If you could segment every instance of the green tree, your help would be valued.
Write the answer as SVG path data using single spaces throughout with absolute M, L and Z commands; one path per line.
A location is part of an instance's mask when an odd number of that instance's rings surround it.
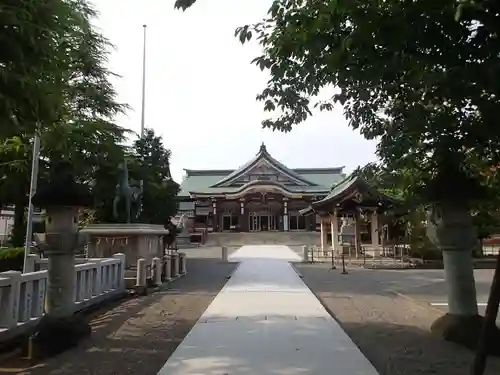
M 349 124 L 367 138 L 379 140 L 377 152 L 382 162 L 392 170 L 408 169 L 415 172 L 420 182 L 412 186 L 413 192 L 428 208 L 427 225 L 429 239 L 442 250 L 449 293 L 449 313 L 434 323 L 432 330 L 446 338 L 472 346 L 476 344 L 482 321 L 478 314 L 472 262 L 472 250 L 478 242 L 470 211 L 479 202 L 489 198 L 491 191 L 480 173 L 484 167 L 496 167 L 500 161 L 500 129 L 497 118 L 500 108 L 500 66 L 497 61 L 500 47 L 500 3 L 496 1 L 481 1 L 481 11 L 470 7 L 462 7 L 459 20 L 456 16 L 456 0 L 382 1 L 274 0 L 265 19 L 254 25 L 243 26 L 236 31 L 242 43 L 256 36 L 264 53 L 254 60 L 255 65 L 270 72 L 271 78 L 258 99 L 264 101 L 264 108 L 276 115 L 263 121 L 263 126 L 286 132 L 309 117 L 314 106 L 328 111 L 338 104 L 342 105 Z M 314 102 L 321 90 L 331 91 L 331 100 Z M 176 5 L 182 8 L 190 5 L 194 1 L 177 0 Z M 476 160 L 482 160 L 480 169 Z
M 137 139 L 134 143 L 132 150 L 132 154 L 135 158 L 136 162 L 132 166 L 131 175 L 138 181 L 143 181 L 142 211 L 139 220 L 141 222 L 156 224 L 167 225 L 172 217 L 177 213 L 178 205 L 176 197 L 179 191 L 179 185 L 171 178 L 170 169 L 170 158 L 171 154 L 170 150 L 166 149 L 161 136 L 156 136 L 152 129 L 146 129 L 144 137 Z
M 0 201 L 4 204 L 14 204 L 16 209 L 13 242 L 18 246 L 22 245 L 24 238 L 24 219 L 27 202 L 32 151 L 32 137 L 37 124 L 40 131 L 41 143 L 40 179 L 49 177 L 52 163 L 61 159 L 69 160 L 74 164 L 76 173 L 82 181 L 97 184 L 101 182 L 96 176 L 103 168 L 123 158 L 123 151 L 119 143 L 124 140 L 125 131 L 112 122 L 113 117 L 126 107 L 116 101 L 116 94 L 109 80 L 110 73 L 106 67 L 109 43 L 92 25 L 92 20 L 96 13 L 84 0 L 52 0 L 48 2 L 26 1 L 0 3 L 7 27 L 0 35 L 0 45 L 14 41 L 18 43 L 10 53 L 0 54 L 0 59 L 9 69 L 2 70 L 3 79 L 0 84 L 0 93 L 4 107 L 0 107 L 0 116 L 5 120 L 0 131 Z M 52 17 L 62 12 L 67 12 L 68 17 Z M 41 39 L 35 48 L 28 42 Z M 32 87 L 31 79 L 35 79 L 37 87 Z M 20 85 L 19 79 L 26 81 L 25 86 Z M 12 40 L 4 39 L 6 35 L 12 36 Z M 31 51 L 30 59 L 24 56 Z M 17 93 L 21 87 L 23 94 Z

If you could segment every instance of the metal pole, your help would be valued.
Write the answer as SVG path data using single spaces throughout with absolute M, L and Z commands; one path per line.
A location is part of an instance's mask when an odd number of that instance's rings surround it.
M 32 231 L 33 223 L 34 207 L 32 204 L 32 199 L 36 192 L 38 179 L 39 163 L 40 138 L 37 132 L 34 137 L 32 159 L 32 165 L 30 186 L 29 201 L 27 222 L 25 244 L 23 272 L 26 273 L 27 260 L 32 244 Z
M 336 269 L 335 260 L 334 252 L 335 252 L 334 244 L 332 244 L 331 262 L 331 269 Z
M 348 272 L 346 271 L 345 264 L 345 259 L 344 248 L 342 248 L 342 270 L 341 274 L 347 274 Z
M 142 78 L 142 97 L 141 118 L 141 122 L 140 135 L 141 139 L 144 135 L 145 123 L 145 105 L 146 83 L 146 35 L 147 25 L 143 25 L 143 55 Z
M 144 137 L 145 127 L 145 107 L 146 85 L 146 37 L 147 25 L 143 24 L 143 55 L 142 78 L 142 93 L 141 114 L 140 135 L 140 139 Z M 144 190 L 144 181 L 142 178 L 140 181 L 140 189 L 142 194 Z

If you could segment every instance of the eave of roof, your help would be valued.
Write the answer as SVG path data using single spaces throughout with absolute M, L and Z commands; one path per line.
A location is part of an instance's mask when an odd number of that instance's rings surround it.
M 283 164 L 271 156 L 268 152 L 264 144 L 262 144 L 260 148 L 258 153 L 249 161 L 239 168 L 235 170 L 231 173 L 210 187 L 219 187 L 224 184 L 242 175 L 252 167 L 259 161 L 263 159 L 267 161 L 274 167 L 279 171 L 291 177 L 296 180 L 301 182 L 309 186 L 315 186 L 316 184 L 306 179 L 293 170 L 288 168 Z
M 281 189 L 291 194 L 299 194 L 312 195 L 310 196 L 327 193 L 325 190 L 320 188 L 312 190 L 311 189 L 305 190 L 301 190 L 296 187 L 292 189 L 285 185 L 275 181 L 261 180 L 253 180 L 241 186 L 236 187 L 222 187 L 217 191 L 202 191 L 199 192 L 193 191 L 188 192 L 192 195 L 197 196 L 209 196 L 232 195 L 237 194 L 251 188 L 260 186 L 264 187 L 269 186 L 273 186 L 279 189 Z
M 358 176 L 349 176 L 333 187 L 331 191 L 324 199 L 311 203 L 311 205 L 305 209 L 298 212 L 304 215 L 308 215 L 320 211 L 327 206 L 341 200 L 349 193 L 352 188 L 372 193 L 378 200 L 377 204 L 383 206 L 384 202 L 396 205 L 402 203 L 397 199 L 389 196 L 378 191 L 365 180 Z M 363 206 L 362 202 L 359 206 Z

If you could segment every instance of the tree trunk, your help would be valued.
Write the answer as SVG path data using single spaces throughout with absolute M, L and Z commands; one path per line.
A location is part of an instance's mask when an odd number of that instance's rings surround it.
M 443 254 L 445 278 L 448 290 L 448 313 L 434 322 L 432 326 L 431 331 L 447 340 L 458 343 L 470 348 L 476 348 L 484 319 L 478 315 L 472 253 L 477 244 L 477 234 L 467 206 L 455 203 L 442 202 L 435 205 L 427 212 L 427 233 L 430 240 Z M 496 340 L 500 339 L 500 332 L 491 335 L 495 342 L 492 347 L 498 344 Z

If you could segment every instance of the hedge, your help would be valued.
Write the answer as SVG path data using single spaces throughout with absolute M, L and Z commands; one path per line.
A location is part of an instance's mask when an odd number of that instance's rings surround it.
M 8 271 L 12 270 L 17 271 L 22 271 L 23 267 L 24 259 L 24 248 L 20 247 L 18 248 L 8 248 L 0 249 L 0 272 Z

